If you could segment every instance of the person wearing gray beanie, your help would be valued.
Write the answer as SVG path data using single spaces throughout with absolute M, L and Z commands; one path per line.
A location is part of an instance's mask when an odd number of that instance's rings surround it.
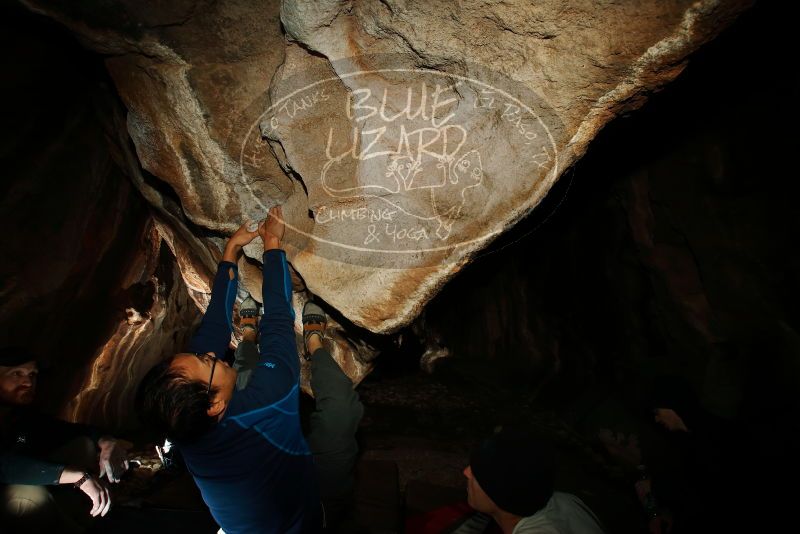
M 502 429 L 481 443 L 471 456 L 470 465 L 465 468 L 464 473 L 467 478 L 468 503 L 473 508 L 492 517 L 505 534 L 603 534 L 599 521 L 589 508 L 575 495 L 554 491 L 555 467 L 555 452 L 552 444 L 538 436 L 521 430 Z

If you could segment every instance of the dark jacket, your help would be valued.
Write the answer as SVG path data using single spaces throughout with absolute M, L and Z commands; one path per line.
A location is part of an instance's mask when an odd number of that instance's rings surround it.
M 12 411 L 3 427 L 0 437 L 0 484 L 52 485 L 57 484 L 65 465 L 48 461 L 48 455 L 74 438 L 86 436 L 96 443 L 101 433 L 96 429 L 83 425 L 65 422 L 50 416 L 39 413 L 32 408 L 21 407 Z

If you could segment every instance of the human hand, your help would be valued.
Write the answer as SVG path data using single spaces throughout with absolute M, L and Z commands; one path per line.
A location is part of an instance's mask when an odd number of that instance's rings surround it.
M 110 496 L 108 490 L 99 480 L 91 476 L 81 484 L 78 488 L 90 498 L 93 504 L 90 514 L 94 517 L 98 515 L 103 516 L 109 511 L 111 504 Z
M 252 231 L 248 229 L 253 226 L 253 222 L 248 220 L 228 239 L 227 246 L 239 247 L 240 248 L 250 243 L 258 234 L 258 229 L 252 230 Z
M 635 434 L 631 434 L 627 437 L 622 433 L 615 434 L 609 429 L 601 429 L 597 435 L 610 455 L 620 462 L 629 467 L 634 467 L 641 464 L 642 460 L 642 456 L 638 441 L 638 436 Z
M 269 210 L 267 217 L 263 223 L 258 227 L 258 233 L 261 237 L 264 243 L 264 249 L 267 250 L 276 248 L 280 248 L 280 243 L 284 235 L 285 227 L 281 206 L 275 206 Z
M 251 231 L 249 228 L 252 227 L 252 221 L 246 221 L 228 240 L 225 247 L 222 260 L 233 263 L 237 262 L 237 257 L 242 247 L 250 243 L 259 233 L 258 228 Z
M 99 461 L 100 477 L 106 476 L 108 481 L 114 483 L 119 482 L 121 476 L 129 467 L 129 463 L 127 457 L 127 449 L 111 436 L 105 436 L 98 439 L 98 446 L 100 449 Z

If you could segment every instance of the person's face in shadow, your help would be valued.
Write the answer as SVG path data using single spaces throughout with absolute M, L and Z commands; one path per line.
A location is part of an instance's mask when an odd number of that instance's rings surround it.
M 681 417 L 674 410 L 667 408 L 655 408 L 653 411 L 655 422 L 663 426 L 667 430 L 671 432 L 690 432 Z
M 32 361 L 20 365 L 8 367 L 6 366 L 0 366 L 0 403 L 8 405 L 26 405 L 31 403 L 35 397 L 38 372 L 37 363 Z

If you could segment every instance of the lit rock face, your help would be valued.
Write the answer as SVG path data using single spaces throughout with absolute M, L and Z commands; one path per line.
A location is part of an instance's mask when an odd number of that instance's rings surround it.
M 0 200 L 0 224 L 5 230 L 0 238 L 3 260 L 0 265 L 0 345 L 23 346 L 38 357 L 41 372 L 36 395 L 37 408 L 60 416 L 116 428 L 134 419 L 129 401 L 140 377 L 135 367 L 167 355 L 189 332 L 199 313 L 195 304 L 167 307 L 169 316 L 158 339 L 162 353 L 138 351 L 146 337 L 118 337 L 127 314 L 147 322 L 157 291 L 162 304 L 188 301 L 182 282 L 169 284 L 174 263 L 169 253 L 161 257 L 153 233 L 151 208 L 118 165 L 109 147 L 108 136 L 116 96 L 97 82 L 96 63 L 87 61 L 87 54 L 67 36 L 42 32 L 42 26 L 52 31 L 52 25 L 18 9 L 0 22 L 5 39 L 16 44 L 15 53 L 4 56 L 4 71 L 10 73 L 3 90 L 8 102 L 8 126 L 0 135 L 0 149 L 4 155 L 3 193 Z M 121 341 L 112 361 L 105 357 L 111 336 Z M 79 410 L 73 403 L 79 394 Z
M 118 164 L 156 210 L 152 223 L 152 234 L 147 257 L 153 257 L 162 245 L 168 248 L 189 298 L 175 291 L 165 292 L 165 287 L 153 273 L 146 273 L 158 291 L 153 298 L 145 315 L 131 309 L 126 320 L 116 325 L 116 331 L 96 355 L 91 373 L 78 396 L 72 402 L 72 412 L 85 418 L 98 401 L 104 404 L 106 398 L 117 398 L 108 394 L 107 388 L 120 388 L 127 393 L 134 382 L 126 377 L 140 377 L 153 365 L 165 357 L 183 350 L 188 343 L 187 325 L 193 322 L 197 310 L 205 310 L 210 302 L 211 285 L 216 271 L 217 258 L 215 240 L 204 240 L 194 235 L 187 226 L 180 208 L 173 200 L 160 194 L 147 181 L 129 145 L 120 116 L 112 114 L 116 137 L 112 142 Z M 377 352 L 363 341 L 344 334 L 344 329 L 333 317 L 329 317 L 327 334 L 329 338 L 328 347 L 333 358 L 356 384 L 371 371 L 371 360 Z M 303 280 L 293 272 L 293 305 L 296 317 L 294 331 L 298 355 L 304 351 L 302 319 L 302 308 L 310 296 Z M 238 261 L 240 289 L 245 286 L 257 299 L 261 297 L 262 271 L 244 256 Z M 300 385 L 305 392 L 313 394 L 310 385 L 310 364 L 302 360 Z M 235 305 L 232 342 L 236 345 L 243 338 L 239 326 L 238 305 Z M 118 427 L 130 421 L 113 421 Z M 120 410 L 114 413 L 130 414 L 130 410 Z M 191 301 L 193 306 L 186 306 L 184 300 Z
M 161 254 L 161 247 L 166 246 L 156 224 L 152 220 L 143 240 L 144 245 L 121 280 L 123 288 L 145 283 L 150 286 L 149 299 L 141 301 L 140 309 L 130 307 L 125 310 L 126 316 L 114 325 L 110 336 L 97 351 L 76 396 L 71 399 L 64 415 L 70 420 L 91 422 L 107 428 L 132 428 L 138 424 L 133 406 L 139 379 L 154 365 L 167 356 L 180 351 L 188 343 L 189 337 L 200 318 L 199 312 L 183 286 L 177 264 L 167 255 Z
M 169 2 L 146 7 L 134 0 L 120 0 L 106 12 L 43 0 L 23 0 L 33 10 L 47 14 L 71 28 L 89 48 L 108 55 L 107 65 L 128 112 L 127 127 L 142 166 L 173 189 L 192 224 L 172 231 L 188 233 L 186 254 L 204 258 L 205 271 L 212 269 L 222 239 L 246 219 L 260 219 L 273 204 L 285 205 L 290 259 L 310 291 L 340 311 L 349 321 L 377 333 L 390 333 L 410 323 L 447 280 L 498 235 L 536 207 L 562 172 L 582 156 L 597 132 L 615 116 L 642 105 L 648 93 L 675 78 L 685 66 L 687 55 L 710 39 L 751 3 L 747 0 L 596 2 L 405 2 L 387 1 Z M 195 274 L 179 263 L 186 283 L 194 283 L 199 303 L 205 290 Z M 151 205 L 165 202 L 161 191 L 139 183 Z M 244 285 L 256 295 L 257 276 L 245 276 Z M 247 256 L 259 260 L 259 246 L 247 247 Z M 371 352 L 364 347 L 359 358 L 369 360 Z

